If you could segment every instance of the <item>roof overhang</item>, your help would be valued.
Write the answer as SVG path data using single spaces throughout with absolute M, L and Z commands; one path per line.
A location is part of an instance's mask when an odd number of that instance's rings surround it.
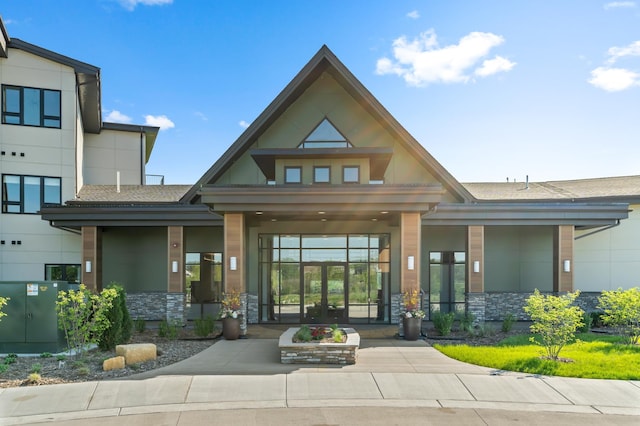
M 427 212 L 440 202 L 444 191 L 440 184 L 424 185 L 312 185 L 206 186 L 200 189 L 201 202 L 210 206 L 213 211 L 222 214 L 229 212 L 257 212 L 292 216 L 298 218 L 306 216 L 316 216 L 319 214 L 351 216 L 383 212 Z
M 51 61 L 68 66 L 73 68 L 76 74 L 76 78 L 80 107 L 83 120 L 83 125 L 85 132 L 98 134 L 102 126 L 100 92 L 101 94 L 100 81 L 100 68 L 71 58 L 12 37 L 8 45 L 11 48 L 19 49 Z
M 127 206 L 120 204 L 106 204 L 102 205 L 45 206 L 40 210 L 41 218 L 50 222 L 52 226 L 61 228 L 78 229 L 84 226 L 115 227 L 143 227 L 166 226 L 223 226 L 222 217 L 211 212 L 207 206 L 199 205 L 170 204 L 166 205 L 131 205 Z
M 629 203 L 578 203 L 568 202 L 566 203 L 488 203 L 466 204 L 441 204 L 437 206 L 437 211 L 423 217 L 423 224 L 428 225 L 565 225 L 573 225 L 579 227 L 593 227 L 611 225 L 615 224 L 620 220 L 628 218 L 629 210 Z
M 275 164 L 277 159 L 346 159 L 365 158 L 369 160 L 370 168 L 370 177 L 374 180 L 383 180 L 385 172 L 393 154 L 393 149 L 388 148 L 297 148 L 295 149 L 255 149 L 250 151 L 250 154 L 265 176 L 269 180 L 275 180 L 276 168 Z

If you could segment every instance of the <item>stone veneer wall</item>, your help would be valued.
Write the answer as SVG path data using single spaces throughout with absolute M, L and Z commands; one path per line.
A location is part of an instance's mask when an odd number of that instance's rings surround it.
M 147 293 L 128 293 L 126 296 L 126 302 L 129 313 L 132 319 L 141 319 L 155 321 L 165 320 L 170 321 L 175 321 L 181 324 L 185 323 L 185 308 L 186 298 L 184 293 L 145 292 Z
M 533 293 L 514 293 L 500 292 L 498 293 L 469 293 L 467 299 L 467 311 L 473 313 L 477 321 L 502 321 L 508 313 L 514 314 L 517 320 L 526 321 L 530 320 L 529 316 L 524 312 L 523 308 L 526 303 L 526 299 Z M 586 312 L 597 311 L 598 298 L 601 292 L 582 292 L 576 300 L 576 304 Z M 484 305 L 484 310 L 483 319 L 480 319 L 481 310 Z M 546 292 L 545 294 L 556 294 L 554 293 Z
M 259 307 L 259 300 L 257 295 L 251 294 L 246 294 L 246 299 L 247 299 L 246 303 L 247 309 L 246 311 L 247 323 L 252 324 L 257 324 L 259 321 L 259 315 L 258 311 Z

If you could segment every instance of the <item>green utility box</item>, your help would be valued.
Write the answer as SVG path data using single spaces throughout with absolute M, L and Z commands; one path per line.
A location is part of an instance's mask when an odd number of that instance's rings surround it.
M 0 353 L 37 353 L 48 352 L 55 353 L 65 351 L 67 347 L 66 340 L 63 332 L 58 329 L 58 322 L 56 310 L 56 303 L 59 291 L 77 290 L 79 286 L 65 282 L 34 281 L 32 282 L 0 282 L 0 296 L 11 298 L 2 311 L 7 315 L 0 319 Z

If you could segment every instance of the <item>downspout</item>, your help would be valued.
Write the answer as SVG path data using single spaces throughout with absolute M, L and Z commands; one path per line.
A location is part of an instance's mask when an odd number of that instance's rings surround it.
M 140 181 L 142 185 L 146 185 L 145 161 L 146 157 L 146 141 L 144 138 L 144 132 L 142 126 L 140 129 L 140 136 L 141 158 L 141 177 L 140 175 L 141 180 Z
M 616 223 L 612 225 L 609 225 L 605 227 L 597 229 L 597 230 L 575 237 L 574 236 L 574 241 L 579 239 L 593 235 L 597 233 L 611 229 L 620 225 L 620 219 L 618 219 Z

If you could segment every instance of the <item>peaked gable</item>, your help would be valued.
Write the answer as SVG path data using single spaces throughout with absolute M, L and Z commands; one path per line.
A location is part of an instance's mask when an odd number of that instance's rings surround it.
M 197 201 L 199 188 L 220 178 L 242 155 L 246 153 L 264 132 L 281 117 L 294 102 L 326 72 L 330 74 L 341 87 L 395 139 L 427 170 L 460 202 L 470 202 L 475 199 L 458 181 L 417 142 L 352 74 L 325 45 L 314 56 L 263 112 L 197 182 L 181 201 L 191 203 Z

